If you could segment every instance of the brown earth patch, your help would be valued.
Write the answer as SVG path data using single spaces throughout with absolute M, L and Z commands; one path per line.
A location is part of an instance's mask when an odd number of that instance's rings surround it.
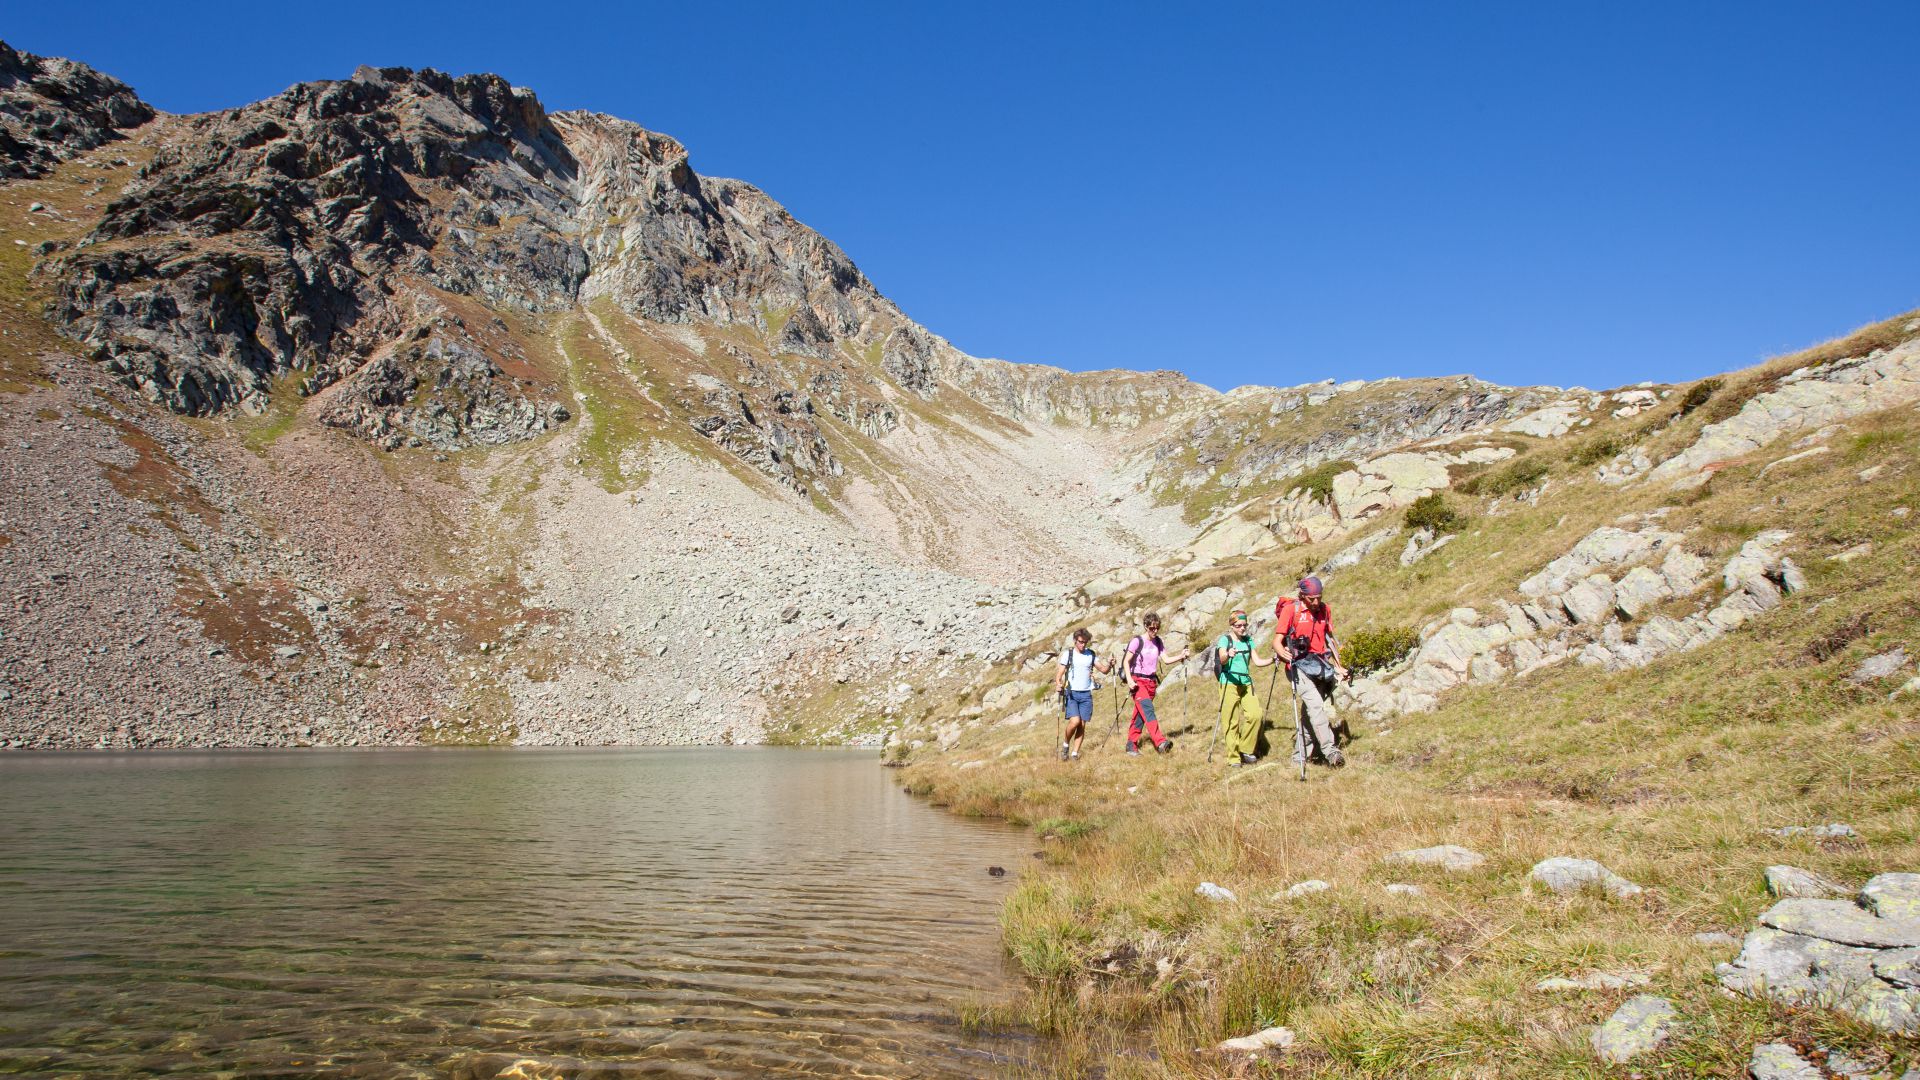
M 173 457 L 157 439 L 133 423 L 98 409 L 84 408 L 85 414 L 114 428 L 121 442 L 135 453 L 135 462 L 125 465 L 102 461 L 109 484 L 123 496 L 152 504 L 159 509 L 153 516 L 175 530 L 179 528 L 175 512 L 182 509 L 192 513 L 211 529 L 219 529 L 221 521 L 220 511 L 205 499 Z
M 271 663 L 275 649 L 288 644 L 311 650 L 315 639 L 312 624 L 298 605 L 293 587 L 286 579 L 272 578 L 256 582 L 230 583 L 223 587 L 203 575 L 183 576 L 175 596 L 176 608 L 200 622 L 203 636 L 249 664 Z

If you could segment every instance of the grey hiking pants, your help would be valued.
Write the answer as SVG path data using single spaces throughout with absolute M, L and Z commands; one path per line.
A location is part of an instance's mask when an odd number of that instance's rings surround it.
M 1310 759 L 1315 756 L 1330 760 L 1333 755 L 1339 753 L 1332 725 L 1332 712 L 1329 702 L 1332 687 L 1330 683 L 1324 690 L 1314 679 L 1303 676 L 1289 675 L 1298 701 L 1292 762 L 1298 764 L 1302 759 L 1301 737 L 1304 730 L 1313 743 L 1307 750 Z

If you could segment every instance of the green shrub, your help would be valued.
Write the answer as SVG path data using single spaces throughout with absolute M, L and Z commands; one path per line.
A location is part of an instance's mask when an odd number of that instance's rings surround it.
M 1326 502 L 1331 498 L 1333 479 L 1340 474 L 1354 469 L 1355 465 L 1352 461 L 1343 459 L 1324 463 L 1294 478 L 1292 488 L 1305 491 L 1313 501 Z
M 1387 668 L 1408 656 L 1419 644 L 1418 634 L 1413 628 L 1405 626 L 1394 626 L 1375 630 L 1360 630 L 1341 644 L 1341 658 L 1356 676 Z
M 1678 415 L 1686 416 L 1706 404 L 1720 388 L 1722 384 L 1718 378 L 1710 378 L 1697 383 L 1691 387 L 1681 402 Z
M 1405 524 L 1409 530 L 1429 529 L 1436 535 L 1456 527 L 1460 520 L 1459 514 L 1448 505 L 1444 497 L 1438 492 L 1433 492 L 1418 499 L 1407 507 L 1405 514 Z
M 1497 497 L 1507 495 L 1533 487 L 1548 474 L 1549 468 L 1546 462 L 1532 457 L 1520 457 L 1499 470 L 1474 477 L 1461 486 L 1461 490 L 1469 494 L 1485 494 Z
M 1615 457 L 1629 445 L 1629 440 L 1618 434 L 1607 434 L 1589 441 L 1575 448 L 1569 455 L 1569 460 L 1574 464 L 1580 466 L 1592 466 Z

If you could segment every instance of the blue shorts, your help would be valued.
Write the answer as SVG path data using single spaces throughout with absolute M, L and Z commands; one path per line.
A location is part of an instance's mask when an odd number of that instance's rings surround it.
M 1064 714 L 1067 719 L 1077 717 L 1085 722 L 1090 722 L 1093 716 L 1093 690 L 1079 691 L 1068 690 L 1065 695 Z

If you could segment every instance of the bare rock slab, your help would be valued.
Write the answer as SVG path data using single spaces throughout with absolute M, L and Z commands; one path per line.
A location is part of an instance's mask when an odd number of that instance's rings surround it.
M 1859 896 L 1860 904 L 1882 918 L 1920 919 L 1920 873 L 1890 873 L 1875 876 L 1862 889 Z
M 1771 865 L 1764 872 L 1770 894 L 1780 898 L 1836 899 L 1849 895 L 1849 890 L 1827 878 L 1811 871 L 1787 865 Z
M 1821 1071 L 1805 1059 L 1791 1045 L 1783 1043 L 1758 1044 L 1754 1049 L 1748 1072 L 1752 1080 L 1825 1080 Z
M 1295 1033 L 1286 1027 L 1271 1027 L 1249 1035 L 1225 1040 L 1218 1046 L 1222 1051 L 1257 1053 L 1268 1050 L 1282 1050 L 1289 1049 L 1294 1045 L 1296 1038 Z
M 1632 988 L 1646 985 L 1651 980 L 1648 975 L 1638 972 L 1593 972 L 1572 978 L 1558 977 L 1548 978 L 1535 984 L 1536 991 L 1553 992 L 1584 990 L 1610 990 Z
M 1832 1009 L 1887 1032 L 1920 1035 L 1920 990 L 1900 980 L 1911 976 L 1915 950 L 1886 950 L 1850 945 L 1764 926 L 1749 934 L 1738 958 L 1715 969 L 1720 983 L 1730 990 L 1791 1005 Z
M 1529 877 L 1555 893 L 1564 894 L 1574 892 L 1589 886 L 1597 887 L 1616 898 L 1627 898 L 1643 893 L 1643 888 L 1616 874 L 1597 861 L 1567 857 L 1553 857 L 1536 864 L 1530 871 Z
M 1920 918 L 1885 918 L 1849 901 L 1791 898 L 1780 901 L 1760 916 L 1762 924 L 1784 931 L 1847 945 L 1878 948 L 1920 947 Z
M 1399 851 L 1385 856 L 1384 861 L 1391 864 L 1404 865 L 1436 866 L 1452 872 L 1462 872 L 1476 869 L 1486 863 L 1486 856 L 1459 845 L 1447 844 L 1424 848 Z
M 1596 1056 L 1605 1063 L 1624 1064 L 1656 1049 L 1670 1038 L 1678 1026 L 1678 1013 L 1669 1001 L 1656 996 L 1643 994 L 1629 999 L 1594 1031 L 1591 1042 Z

